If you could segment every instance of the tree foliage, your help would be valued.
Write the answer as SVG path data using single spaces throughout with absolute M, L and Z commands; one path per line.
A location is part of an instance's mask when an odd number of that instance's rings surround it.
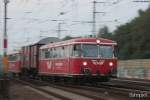
M 135 18 L 129 22 L 125 24 L 118 27 L 114 32 L 114 34 L 110 33 L 108 27 L 104 27 L 99 30 L 98 37 L 101 37 L 115 40 L 118 44 L 118 58 L 121 59 L 143 59 L 150 58 L 150 8 L 145 11 L 139 10 L 139 15 Z
M 150 9 L 145 10 L 147 11 L 139 11 L 139 16 L 135 18 L 130 22 L 120 26 L 115 30 L 115 34 L 111 37 L 116 41 L 117 41 L 118 45 L 118 57 L 121 59 L 137 59 L 150 58 Z
M 105 26 L 99 30 L 98 37 L 106 38 L 111 39 L 112 37 L 112 33 L 110 33 L 108 28 L 109 27 Z
M 69 36 L 65 36 L 62 40 L 66 40 L 73 39 L 73 37 L 72 37 L 68 35 Z

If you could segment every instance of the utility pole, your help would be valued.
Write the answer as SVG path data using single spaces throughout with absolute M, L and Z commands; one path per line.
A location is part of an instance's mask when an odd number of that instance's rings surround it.
M 96 1 L 94 0 L 93 3 L 93 37 L 96 37 L 96 21 L 95 19 L 96 15 L 95 17 L 96 12 L 95 14 L 96 10 Z
M 50 20 L 53 21 L 59 22 L 58 25 L 58 27 L 56 31 L 57 31 L 57 37 L 60 38 L 61 36 L 61 31 L 65 31 L 67 30 L 62 30 L 62 24 L 66 24 L 63 22 L 66 20 Z
M 8 41 L 7 38 L 8 40 L 7 31 L 7 5 L 9 1 L 8 0 L 4 0 L 4 30 L 3 39 L 4 37 L 3 42 L 3 51 L 4 61 L 3 59 L 4 67 L 4 75 L 7 75 L 8 73 L 8 65 L 7 52 Z
M 93 2 L 93 24 L 92 29 L 93 37 L 96 37 L 97 36 L 96 31 L 96 14 L 99 13 L 106 13 L 104 12 L 96 12 L 96 4 L 99 3 L 106 3 L 104 2 L 98 2 L 95 0 Z
M 8 71 L 8 63 L 7 50 L 8 42 L 7 37 L 8 39 L 7 34 L 7 4 L 10 2 L 8 0 L 4 0 L 4 29 L 3 33 L 4 31 L 3 36 L 3 77 L 4 78 L 0 79 L 0 85 L 1 93 L 0 94 L 2 95 L 3 99 L 7 99 L 8 100 L 9 98 L 9 86 Z
M 57 29 L 58 33 L 57 35 L 59 39 L 61 36 L 61 31 L 66 31 L 61 29 L 62 25 L 62 24 L 66 24 L 64 23 L 60 23 L 62 22 L 58 23 L 58 31 Z

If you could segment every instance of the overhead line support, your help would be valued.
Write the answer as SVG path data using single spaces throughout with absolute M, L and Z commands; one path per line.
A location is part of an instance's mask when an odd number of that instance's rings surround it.
M 96 34 L 96 14 L 99 13 L 106 13 L 104 12 L 96 12 L 96 4 L 99 3 L 107 3 L 105 2 L 98 2 L 95 0 L 93 2 L 93 22 L 92 29 L 93 37 L 94 37 L 98 36 Z

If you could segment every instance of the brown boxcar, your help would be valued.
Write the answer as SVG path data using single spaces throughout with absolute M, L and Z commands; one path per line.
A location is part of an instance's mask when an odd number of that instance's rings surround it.
M 22 66 L 20 67 L 24 68 L 29 69 L 30 63 L 30 54 L 31 56 L 30 52 L 30 48 L 31 50 L 30 46 L 26 46 L 22 47 L 22 52 L 21 50 L 22 54 L 22 59 L 21 60 Z

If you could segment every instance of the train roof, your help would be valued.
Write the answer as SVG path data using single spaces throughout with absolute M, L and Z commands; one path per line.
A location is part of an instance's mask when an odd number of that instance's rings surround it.
M 94 44 L 109 45 L 116 45 L 118 44 L 114 41 L 108 39 L 100 38 L 74 38 L 76 39 L 72 39 L 64 41 L 54 43 L 50 43 L 41 47 L 40 49 L 42 49 L 52 47 L 64 45 L 75 44 L 79 44 L 83 43 L 88 44 Z
M 37 42 L 35 42 L 35 43 L 24 46 L 23 47 L 31 46 L 35 45 L 39 45 L 37 44 L 42 45 L 50 43 L 58 42 L 62 41 L 62 40 L 56 37 L 48 37 L 43 39 L 42 39 Z
M 36 43 L 39 44 L 45 44 L 50 43 L 59 42 L 62 41 L 58 38 L 56 37 L 46 37 L 48 38 L 41 39 L 41 40 Z

